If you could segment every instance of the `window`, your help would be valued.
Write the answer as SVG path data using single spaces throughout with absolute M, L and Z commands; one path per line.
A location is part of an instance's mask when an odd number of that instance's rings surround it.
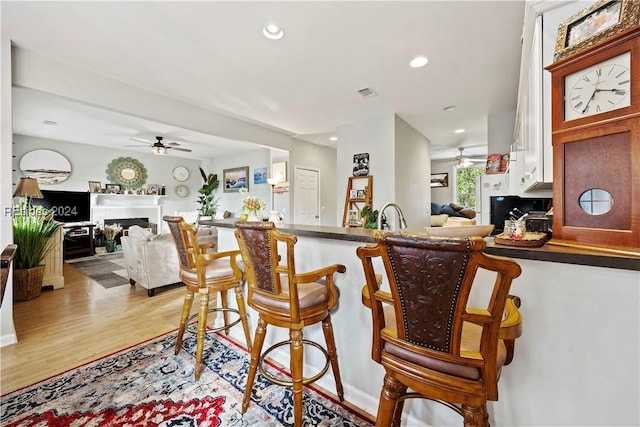
M 476 209 L 476 177 L 484 173 L 486 168 L 482 167 L 468 167 L 466 168 L 456 168 L 455 179 L 455 195 L 456 203 L 465 207 Z

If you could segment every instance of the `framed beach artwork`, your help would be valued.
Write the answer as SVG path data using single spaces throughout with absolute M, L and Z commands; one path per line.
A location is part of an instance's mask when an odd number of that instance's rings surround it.
M 71 165 L 68 159 L 60 153 L 46 149 L 37 149 L 26 153 L 20 160 L 20 169 L 23 175 L 30 178 L 35 178 L 40 185 L 48 185 L 60 183 L 68 179 L 71 174 Z
M 239 192 L 243 188 L 249 189 L 249 166 L 245 166 L 241 167 L 226 169 L 223 170 L 223 174 L 224 192 Z

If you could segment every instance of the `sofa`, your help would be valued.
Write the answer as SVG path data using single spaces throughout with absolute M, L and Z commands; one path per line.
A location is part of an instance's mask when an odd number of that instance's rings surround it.
M 132 286 L 139 285 L 146 289 L 149 297 L 154 296 L 156 288 L 180 282 L 178 256 L 174 240 L 170 233 L 164 233 L 156 235 L 147 229 L 136 225 L 129 227 L 127 235 L 121 237 L 122 249 L 127 273 Z M 197 232 L 199 244 L 209 244 L 207 252 L 217 252 L 217 227 L 199 227 Z
M 175 243 L 170 233 L 156 235 L 140 226 L 134 225 L 129 228 L 127 235 L 121 237 L 122 248 L 126 269 L 132 286 L 139 285 L 146 289 L 149 297 L 154 296 L 156 288 L 180 282 L 178 261 Z
M 476 214 L 475 210 L 458 205 L 454 203 L 445 204 L 431 203 L 431 226 L 434 227 L 453 226 L 472 225 L 476 224 L 475 218 Z

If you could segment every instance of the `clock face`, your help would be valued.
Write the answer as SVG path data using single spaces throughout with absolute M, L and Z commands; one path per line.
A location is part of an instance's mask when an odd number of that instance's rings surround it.
M 625 107 L 630 105 L 631 74 L 630 69 L 630 51 L 626 53 L 566 76 L 564 83 L 565 92 L 564 105 L 565 120 L 571 120 Z
M 186 167 L 182 166 L 178 166 L 173 169 L 172 174 L 173 178 L 177 181 L 181 182 L 186 181 L 189 177 L 189 171 Z
M 186 185 L 180 184 L 176 186 L 174 191 L 177 196 L 183 198 L 188 196 L 189 194 L 189 189 Z

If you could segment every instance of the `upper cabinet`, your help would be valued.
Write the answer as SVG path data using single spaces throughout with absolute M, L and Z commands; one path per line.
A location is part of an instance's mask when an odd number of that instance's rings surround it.
M 523 195 L 541 190 L 551 191 L 553 179 L 553 169 L 551 127 L 551 75 L 543 69 L 553 62 L 556 38 L 559 24 L 585 7 L 585 2 L 581 1 L 564 2 L 548 1 L 529 1 L 526 7 L 523 31 L 523 41 L 516 121 L 512 151 L 513 162 L 510 167 L 510 188 Z

